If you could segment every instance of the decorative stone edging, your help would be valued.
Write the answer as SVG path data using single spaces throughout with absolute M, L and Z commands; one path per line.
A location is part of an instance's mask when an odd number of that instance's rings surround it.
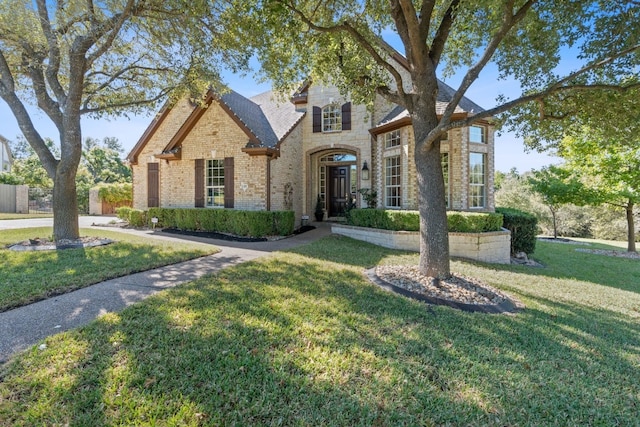
M 97 239 L 85 242 L 65 241 L 57 244 L 53 242 L 41 244 L 33 244 L 27 245 L 20 243 L 8 246 L 7 249 L 14 251 L 36 251 L 59 250 L 92 247 L 107 245 L 113 243 L 114 241 L 110 239 Z
M 519 312 L 522 308 L 517 305 L 512 301 L 507 299 L 498 304 L 468 304 L 440 298 L 419 294 L 394 285 L 381 279 L 376 273 L 374 268 L 365 270 L 365 274 L 371 282 L 388 291 L 392 292 L 420 301 L 433 305 L 442 305 L 458 309 L 467 312 L 478 312 L 490 314 L 513 314 Z

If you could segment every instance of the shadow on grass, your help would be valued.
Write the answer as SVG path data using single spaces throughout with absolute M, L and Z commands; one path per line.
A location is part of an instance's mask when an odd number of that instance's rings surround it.
M 613 312 L 540 298 L 534 292 L 528 296 L 537 306 L 516 316 L 493 316 L 466 313 L 442 307 L 429 310 L 423 305 L 380 290 L 363 279 L 360 266 L 383 254 L 370 254 L 370 259 L 355 262 L 357 268 L 328 261 L 333 255 L 327 250 L 315 258 L 289 253 L 237 266 L 131 307 L 119 315 L 109 315 L 83 329 L 49 339 L 47 351 L 35 350 L 12 363 L 0 384 L 0 422 L 69 423 L 73 425 L 207 424 L 256 425 L 633 425 L 637 415 L 640 390 L 636 380 L 640 343 L 638 324 Z M 346 254 L 351 244 L 343 241 Z M 310 254 L 311 246 L 299 250 Z
M 86 287 L 102 281 L 190 259 L 205 254 L 200 251 L 176 250 L 159 246 L 122 242 L 117 242 L 110 245 L 90 248 L 82 248 L 53 251 L 15 252 L 0 249 L 0 263 L 2 270 L 0 277 L 0 312 Z

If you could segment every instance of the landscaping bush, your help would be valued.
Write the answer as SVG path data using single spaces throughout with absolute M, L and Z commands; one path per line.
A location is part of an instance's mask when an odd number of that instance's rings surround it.
M 151 225 L 151 218 L 158 218 L 157 227 L 170 228 L 192 231 L 207 231 L 228 233 L 240 236 L 262 237 L 270 235 L 291 235 L 294 229 L 295 215 L 293 211 L 246 211 L 223 209 L 179 208 L 150 208 L 146 214 L 147 225 Z
M 118 218 L 124 221 L 129 221 L 130 219 L 130 214 L 133 209 L 130 207 L 120 207 L 116 208 L 116 214 Z
M 511 253 L 515 254 L 519 252 L 524 252 L 531 255 L 535 250 L 537 229 L 537 220 L 535 216 L 529 213 L 515 209 L 509 208 L 497 208 L 496 212 L 503 215 L 503 226 L 511 231 Z
M 141 210 L 133 209 L 130 210 L 128 222 L 131 226 L 136 227 L 144 227 L 146 224 L 146 212 Z
M 131 203 L 133 199 L 132 183 L 111 183 L 109 184 L 100 184 L 98 192 L 99 199 L 103 202 L 112 204 Z
M 419 231 L 419 213 L 416 211 L 408 211 L 373 209 L 353 209 L 350 213 L 348 220 L 349 225 L 398 231 Z M 454 212 L 447 212 L 448 226 L 448 231 L 453 232 L 481 232 L 500 231 L 502 224 L 502 215 L 494 213 Z

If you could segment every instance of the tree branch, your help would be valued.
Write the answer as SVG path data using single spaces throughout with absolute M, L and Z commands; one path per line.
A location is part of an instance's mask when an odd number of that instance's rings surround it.
M 173 90 L 176 88 L 174 87 L 166 87 L 155 96 L 149 99 L 141 100 L 119 103 L 112 103 L 107 106 L 91 108 L 84 108 L 79 111 L 81 115 L 103 112 L 103 111 L 129 107 L 134 106 L 140 106 L 145 105 L 152 104 L 165 97 Z
M 429 55 L 434 67 L 438 65 L 441 57 L 452 26 L 455 20 L 454 15 L 454 9 L 459 5 L 459 0 L 453 0 L 444 15 L 437 30 L 436 34 L 432 43 Z
M 527 13 L 537 0 L 527 0 L 517 12 L 513 15 L 514 0 L 508 0 L 504 8 L 503 23 L 491 40 L 477 63 L 468 70 L 461 84 L 453 96 L 443 114 L 443 118 L 448 121 L 464 95 L 472 83 L 476 81 L 481 71 L 489 61 L 508 32 L 525 17 Z
M 52 29 L 47 9 L 46 0 L 37 0 L 37 10 L 41 28 L 47 40 L 48 50 L 48 64 L 45 73 L 47 81 L 56 98 L 59 103 L 65 103 L 66 99 L 66 94 L 58 79 L 58 74 L 60 67 L 60 60 L 61 56 L 56 35 Z
M 421 8 L 419 17 L 420 21 L 420 29 L 421 39 L 426 40 L 430 29 L 430 22 L 434 7 L 435 7 L 435 0 L 423 0 Z
M 375 62 L 390 73 L 396 82 L 398 92 L 400 99 L 404 100 L 405 105 L 408 100 L 403 87 L 403 79 L 399 72 L 387 61 L 380 55 L 372 44 L 354 27 L 346 21 L 344 23 L 327 27 L 318 25 L 293 5 L 287 2 L 279 1 L 296 15 L 304 23 L 312 30 L 322 33 L 334 33 L 345 32 L 352 36 L 357 43 L 370 54 Z

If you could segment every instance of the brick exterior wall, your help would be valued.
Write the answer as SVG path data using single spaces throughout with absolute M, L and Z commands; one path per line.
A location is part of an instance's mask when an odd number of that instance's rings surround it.
M 313 132 L 313 107 L 323 107 L 330 104 L 341 105 L 348 101 L 336 88 L 310 85 L 306 103 L 296 107 L 308 113 L 278 147 L 280 155 L 271 159 L 265 155 L 252 156 L 241 151 L 250 139 L 239 125 L 216 103 L 212 103 L 182 142 L 181 160 L 160 160 L 153 156 L 162 152 L 194 108 L 186 101 L 179 102 L 168 114 L 138 155 L 136 164 L 132 166 L 134 178 L 134 208 L 147 210 L 147 163 L 159 164 L 160 207 L 193 207 L 195 203 L 195 160 L 234 158 L 234 208 L 245 210 L 294 210 L 298 226 L 302 215 L 313 216 L 319 185 L 318 177 L 321 157 L 333 153 L 348 153 L 356 156 L 355 167 L 357 189 L 370 188 L 377 190 L 379 207 L 385 206 L 384 175 L 384 157 L 390 153 L 401 157 L 401 188 L 403 209 L 418 209 L 418 192 L 415 167 L 413 130 L 409 125 L 401 128 L 401 145 L 390 150 L 384 150 L 384 134 L 374 138 L 369 132 L 388 112 L 391 106 L 380 97 L 372 113 L 363 105 L 351 105 L 351 129 L 337 132 Z M 441 144 L 441 152 L 449 152 L 449 182 L 450 210 L 469 210 L 469 152 L 486 153 L 486 206 L 476 211 L 494 211 L 493 177 L 494 171 L 494 129 L 487 123 L 487 144 L 470 143 L 468 127 L 449 131 L 449 139 Z M 370 180 L 364 180 L 361 171 L 366 160 L 370 171 Z M 359 193 L 357 197 L 357 206 L 366 206 Z
M 134 165 L 134 208 L 147 209 L 147 190 L 146 171 L 148 162 L 159 163 L 160 185 L 160 207 L 190 208 L 195 206 L 195 159 L 223 159 L 227 157 L 234 157 L 234 208 L 242 210 L 265 210 L 267 205 L 268 160 L 266 156 L 250 156 L 242 151 L 248 141 L 248 136 L 239 126 L 215 101 L 207 109 L 198 122 L 182 142 L 181 159 L 168 161 L 156 159 L 152 155 L 161 153 L 175 133 L 186 119 L 191 110 L 180 108 L 173 109 L 138 157 L 138 165 Z

